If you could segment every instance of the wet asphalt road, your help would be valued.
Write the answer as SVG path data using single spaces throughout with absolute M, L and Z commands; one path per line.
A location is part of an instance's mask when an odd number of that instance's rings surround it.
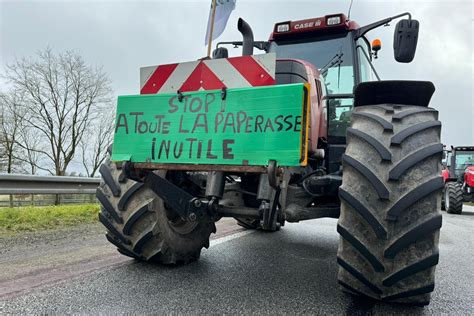
M 88 272 L 56 284 L 42 286 L 17 295 L 0 297 L 0 313 L 86 313 L 90 314 L 105 313 L 110 314 L 123 313 L 146 314 L 168 313 L 201 314 L 310 314 L 444 314 L 469 315 L 474 313 L 474 207 L 466 207 L 463 215 L 444 214 L 440 243 L 440 263 L 437 269 L 436 287 L 430 305 L 423 308 L 369 302 L 355 299 L 339 291 L 336 281 L 337 268 L 336 257 L 338 238 L 335 219 L 323 219 L 294 224 L 287 224 L 281 231 L 274 233 L 252 232 L 239 232 L 214 240 L 208 250 L 204 250 L 200 261 L 185 266 L 172 268 L 126 260 L 119 264 L 103 265 L 97 270 Z

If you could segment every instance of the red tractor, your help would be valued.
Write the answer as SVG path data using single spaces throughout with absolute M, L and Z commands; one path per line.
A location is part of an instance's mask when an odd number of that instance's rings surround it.
M 443 184 L 441 173 L 442 145 L 437 111 L 428 105 L 435 89 L 430 81 L 381 81 L 372 63 L 381 46 L 379 41 L 370 42 L 366 36 L 371 30 L 388 25 L 394 20 L 405 17 L 396 24 L 393 44 L 395 60 L 405 63 L 413 61 L 417 44 L 419 23 L 407 12 L 361 27 L 341 13 L 305 20 L 276 23 L 268 41 L 255 41 L 250 26 L 240 18 L 238 26 L 244 40 L 218 44 L 212 58 L 191 63 L 145 67 L 141 73 L 143 95 L 119 97 L 115 135 L 111 158 L 100 168 L 103 180 L 96 195 L 103 206 L 99 218 L 107 229 L 106 237 L 123 254 L 139 260 L 171 264 L 186 263 L 199 258 L 202 248 L 209 246 L 209 236 L 216 231 L 215 222 L 224 217 L 233 217 L 245 228 L 277 232 L 285 223 L 327 217 L 338 218 L 337 230 L 340 240 L 337 256 L 338 282 L 343 290 L 354 295 L 392 302 L 428 304 L 434 287 L 435 269 L 439 259 L 438 242 L 441 224 L 440 197 Z M 252 55 L 255 47 L 277 61 L 265 67 L 275 73 L 275 82 L 268 86 L 240 88 L 231 85 L 238 81 L 220 81 L 208 70 L 213 61 L 220 70 L 239 66 L 229 56 L 224 44 L 242 46 L 242 58 L 264 59 L 265 55 Z M 177 77 L 167 82 L 159 75 L 183 72 L 192 67 L 200 67 L 201 77 L 195 76 L 192 83 L 210 85 L 211 80 L 219 86 L 218 91 L 205 88 L 192 91 Z M 296 158 L 294 163 L 282 163 L 291 146 Z M 269 77 L 258 69 L 252 80 L 263 80 Z M 252 66 L 240 68 L 241 73 L 255 74 Z M 169 92 L 159 95 L 165 85 Z M 196 137 L 190 137 L 194 130 L 200 131 Z
M 442 174 L 445 183 L 442 206 L 448 213 L 457 214 L 462 214 L 463 202 L 474 202 L 474 147 L 470 146 L 457 146 L 448 151 L 445 151 L 445 161 L 443 164 L 444 168 Z

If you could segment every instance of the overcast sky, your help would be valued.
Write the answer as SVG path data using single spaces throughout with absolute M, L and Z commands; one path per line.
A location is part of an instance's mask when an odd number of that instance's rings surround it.
M 0 0 L 0 74 L 3 70 L 4 65 L 24 56 L 31 56 L 38 50 L 49 46 L 58 52 L 73 49 L 82 55 L 89 64 L 102 65 L 111 78 L 116 95 L 135 94 L 139 93 L 139 67 L 144 66 L 194 60 L 207 54 L 204 39 L 211 0 L 167 1 L 163 0 L 95 1 L 44 1 Z M 382 0 L 374 1 L 354 0 L 351 18 L 362 25 L 409 10 L 420 23 L 420 33 L 417 52 L 414 62 L 407 64 L 398 64 L 393 58 L 392 40 L 394 25 L 372 31 L 368 35 L 370 39 L 381 38 L 383 47 L 374 64 L 383 79 L 429 80 L 434 82 L 436 89 L 431 105 L 440 111 L 440 118 L 443 123 L 442 140 L 448 145 L 474 144 L 473 67 L 473 0 L 458 1 Z M 238 16 L 246 19 L 252 27 L 257 40 L 267 40 L 275 22 L 311 18 L 333 13 L 347 12 L 350 1 L 318 0 L 297 1 L 237 0 L 237 6 L 230 19 L 227 28 L 219 40 L 241 40 L 236 27 Z

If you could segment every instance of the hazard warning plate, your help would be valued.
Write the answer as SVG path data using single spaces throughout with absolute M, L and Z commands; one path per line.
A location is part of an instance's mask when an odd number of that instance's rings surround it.
M 212 90 L 226 88 L 238 88 L 273 85 L 275 84 L 275 75 L 276 57 L 275 53 L 227 58 L 203 60 L 188 62 L 146 67 L 140 69 L 140 94 L 174 93 L 178 91 L 184 92 L 189 91 Z
M 188 92 L 180 93 L 122 96 L 118 98 L 112 161 L 129 161 L 138 163 L 226 165 L 266 166 L 270 160 L 276 160 L 279 166 L 295 166 L 306 165 L 307 159 L 308 125 L 308 84 L 291 84 L 258 87 Z

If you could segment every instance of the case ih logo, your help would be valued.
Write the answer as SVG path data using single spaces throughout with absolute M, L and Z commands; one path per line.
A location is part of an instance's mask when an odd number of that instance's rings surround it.
M 319 19 L 308 22 L 302 23 L 298 23 L 294 25 L 294 29 L 297 30 L 308 28 L 318 27 L 321 26 L 322 23 L 320 19 Z
M 213 90 L 225 88 L 240 88 L 258 86 L 275 85 L 275 70 L 276 58 L 275 54 L 265 54 L 222 59 L 208 60 L 156 66 L 141 68 L 140 72 L 141 80 L 141 94 L 171 93 L 191 91 L 208 90 Z

